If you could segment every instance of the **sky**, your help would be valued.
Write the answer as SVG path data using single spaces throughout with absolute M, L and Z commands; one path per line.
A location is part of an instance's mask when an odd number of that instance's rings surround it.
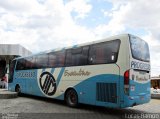
M 159 0 L 0 0 L 0 44 L 19 44 L 23 46 L 32 52 L 37 53 L 43 51 L 52 49 L 65 47 L 86 42 L 107 38 L 107 37 L 119 34 L 128 33 L 138 36 L 148 42 L 150 50 L 151 64 L 151 76 L 156 76 L 160 75 L 160 65 L 159 61 L 160 55 L 160 31 L 159 33 L 160 25 L 160 7 Z

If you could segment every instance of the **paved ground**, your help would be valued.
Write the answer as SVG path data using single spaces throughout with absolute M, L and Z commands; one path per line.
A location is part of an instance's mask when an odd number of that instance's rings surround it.
M 131 108 L 129 108 L 133 110 L 144 111 L 150 113 L 160 113 L 160 99 L 151 99 L 150 103 L 137 106 Z
M 43 118 L 43 119 L 47 118 L 49 119 L 53 117 L 60 119 L 65 119 L 63 118 L 72 119 L 80 119 L 78 118 L 85 119 L 90 119 L 96 118 L 100 119 L 105 118 L 110 118 L 119 119 L 124 118 L 124 117 L 128 119 L 130 117 L 129 115 L 133 114 L 133 113 L 141 115 L 141 114 L 148 113 L 160 113 L 160 99 L 152 99 L 150 103 L 133 107 L 132 108 L 120 109 L 115 109 L 99 107 L 87 105 L 82 105 L 81 104 L 79 108 L 71 108 L 65 105 L 64 101 L 58 101 L 56 100 L 43 98 L 24 95 L 22 96 L 17 98 L 11 99 L 0 99 L 0 114 L 1 112 L 0 118 L 5 119 L 22 119 L 20 118 L 27 119 L 31 118 L 35 119 L 39 119 Z

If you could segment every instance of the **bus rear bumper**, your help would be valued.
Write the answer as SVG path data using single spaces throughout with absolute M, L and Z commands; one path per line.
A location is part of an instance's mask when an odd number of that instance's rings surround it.
M 151 95 L 150 94 L 146 94 L 144 95 L 130 96 L 125 96 L 124 101 L 124 105 L 121 107 L 130 107 L 142 104 L 148 103 L 150 101 L 151 97 Z

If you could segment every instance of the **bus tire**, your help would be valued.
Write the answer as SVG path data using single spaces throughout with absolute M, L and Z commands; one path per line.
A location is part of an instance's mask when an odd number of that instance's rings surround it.
M 78 97 L 77 92 L 73 89 L 71 89 L 66 92 L 66 96 L 65 99 L 68 106 L 73 107 L 77 107 L 78 105 Z
M 16 91 L 19 96 L 21 93 L 21 89 L 19 85 L 16 85 L 15 89 L 15 93 Z

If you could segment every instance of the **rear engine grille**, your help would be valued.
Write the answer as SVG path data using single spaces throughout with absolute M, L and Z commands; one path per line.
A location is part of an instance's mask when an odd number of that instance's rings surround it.
M 96 97 L 97 101 L 106 102 L 117 103 L 117 87 L 116 83 L 97 83 L 96 86 L 97 93 L 96 91 Z

